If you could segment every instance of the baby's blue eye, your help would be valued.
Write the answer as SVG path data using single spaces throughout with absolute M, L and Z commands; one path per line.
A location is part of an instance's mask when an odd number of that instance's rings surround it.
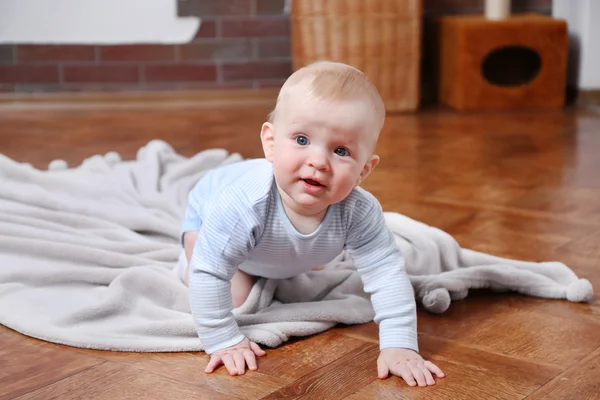
M 308 139 L 304 136 L 298 136 L 296 139 L 297 144 L 304 146 L 304 145 L 308 144 Z
M 343 157 L 348 155 L 348 151 L 344 148 L 338 147 L 340 148 L 336 148 L 334 152 L 335 152 L 336 155 Z

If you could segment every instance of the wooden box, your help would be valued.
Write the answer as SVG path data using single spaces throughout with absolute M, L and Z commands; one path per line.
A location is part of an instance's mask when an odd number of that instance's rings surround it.
M 293 0 L 291 12 L 291 29 L 292 57 L 294 70 L 316 61 L 328 60 L 347 63 L 363 71 L 378 89 L 389 112 L 415 110 L 419 107 L 420 92 L 421 31 L 422 27 L 422 0 Z
M 566 93 L 567 55 L 568 40 L 567 25 L 565 21 L 537 14 L 517 14 L 503 20 L 488 20 L 481 16 L 441 16 L 436 22 L 436 57 L 438 101 L 459 110 L 523 109 L 528 108 L 558 108 L 564 105 Z

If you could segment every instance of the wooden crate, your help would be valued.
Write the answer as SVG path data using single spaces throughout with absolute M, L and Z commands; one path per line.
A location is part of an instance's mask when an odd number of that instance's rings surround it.
M 347 63 L 363 71 L 378 89 L 385 103 L 388 112 L 416 110 L 419 106 L 422 14 L 422 0 L 292 0 L 291 17 L 291 35 L 293 66 L 294 70 L 316 61 L 328 60 Z
M 440 102 L 458 110 L 501 110 L 543 108 L 560 108 L 564 106 L 566 95 L 568 40 L 568 31 L 566 22 L 549 16 L 525 13 L 513 15 L 505 20 L 488 20 L 481 16 L 474 15 L 454 16 L 443 16 L 438 19 L 436 31 L 438 98 Z M 485 70 L 490 71 L 501 72 L 506 82 L 493 81 Z M 492 57 L 503 52 L 512 56 L 494 58 L 497 65 L 493 65 Z M 531 63 L 528 54 L 536 55 L 540 64 Z M 530 71 L 529 79 L 520 79 Z

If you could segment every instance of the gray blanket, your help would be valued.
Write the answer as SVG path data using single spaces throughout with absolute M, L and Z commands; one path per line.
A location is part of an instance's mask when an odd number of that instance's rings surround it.
M 39 170 L 0 155 L 0 323 L 21 333 L 44 340 L 78 347 L 124 351 L 201 351 L 202 346 L 195 332 L 188 302 L 188 292 L 174 271 L 181 250 L 178 237 L 188 191 L 205 172 L 213 168 L 241 160 L 240 156 L 221 149 L 206 150 L 188 159 L 179 155 L 164 141 L 152 141 L 139 150 L 135 161 L 122 161 L 117 153 L 92 156 L 75 169 L 58 160 L 51 163 L 48 170 Z M 494 290 L 511 290 L 534 296 L 582 301 L 592 300 L 592 288 L 588 280 L 580 279 L 565 265 L 557 262 L 532 263 L 503 259 L 463 249 L 446 233 L 398 214 L 387 212 L 386 219 L 406 257 L 408 271 L 418 300 L 428 311 L 440 313 L 448 308 L 452 299 L 465 298 L 470 288 L 490 288 Z M 355 324 L 372 321 L 373 310 L 350 258 L 344 252 L 323 270 L 311 272 L 288 280 L 258 280 L 245 304 L 234 311 L 242 330 L 250 339 L 267 346 L 277 346 L 292 337 L 314 334 L 330 328 L 338 323 Z

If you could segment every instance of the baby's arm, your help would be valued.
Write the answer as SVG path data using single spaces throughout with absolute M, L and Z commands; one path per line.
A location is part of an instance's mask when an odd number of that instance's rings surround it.
M 232 312 L 231 280 L 239 265 L 245 258 L 249 249 L 254 245 L 251 224 L 248 224 L 248 217 L 228 204 L 220 204 L 202 215 L 204 216 L 191 256 L 189 280 L 191 308 L 198 334 L 206 353 L 212 356 L 205 372 L 212 372 L 216 366 L 223 363 L 232 375 L 243 374 L 246 362 L 251 369 L 257 368 L 254 355 L 265 354 L 257 345 L 248 341 L 240 331 Z
M 396 348 L 407 348 L 418 352 L 416 312 L 416 304 L 413 288 L 404 269 L 404 258 L 396 244 L 392 233 L 387 227 L 379 202 L 373 196 L 367 196 L 367 204 L 354 210 L 353 222 L 347 235 L 346 246 L 363 281 L 365 291 L 371 294 L 371 300 L 375 313 L 374 321 L 379 325 L 380 349 L 391 347 Z
M 443 372 L 431 362 L 423 360 L 418 353 L 416 314 L 416 305 L 413 289 L 404 267 L 404 259 L 391 232 L 385 222 L 380 204 L 373 196 L 366 208 L 355 210 L 355 223 L 348 234 L 346 248 L 350 253 L 363 280 L 365 291 L 371 294 L 371 300 L 375 313 L 375 322 L 379 324 L 381 353 L 377 362 L 378 376 L 383 379 L 390 373 L 401 377 L 411 386 L 417 385 L 422 386 L 435 384 L 431 372 L 440 377 L 444 376 Z
M 235 273 L 231 280 L 231 290 L 233 306 L 235 308 L 240 307 L 247 299 L 256 281 L 256 277 L 253 276 L 246 273 L 239 268 Z M 186 255 L 186 266 L 184 272 L 183 279 L 186 285 L 189 286 L 189 273 L 191 257 L 198 235 L 198 231 L 190 231 L 184 233 L 183 238 L 185 257 Z

